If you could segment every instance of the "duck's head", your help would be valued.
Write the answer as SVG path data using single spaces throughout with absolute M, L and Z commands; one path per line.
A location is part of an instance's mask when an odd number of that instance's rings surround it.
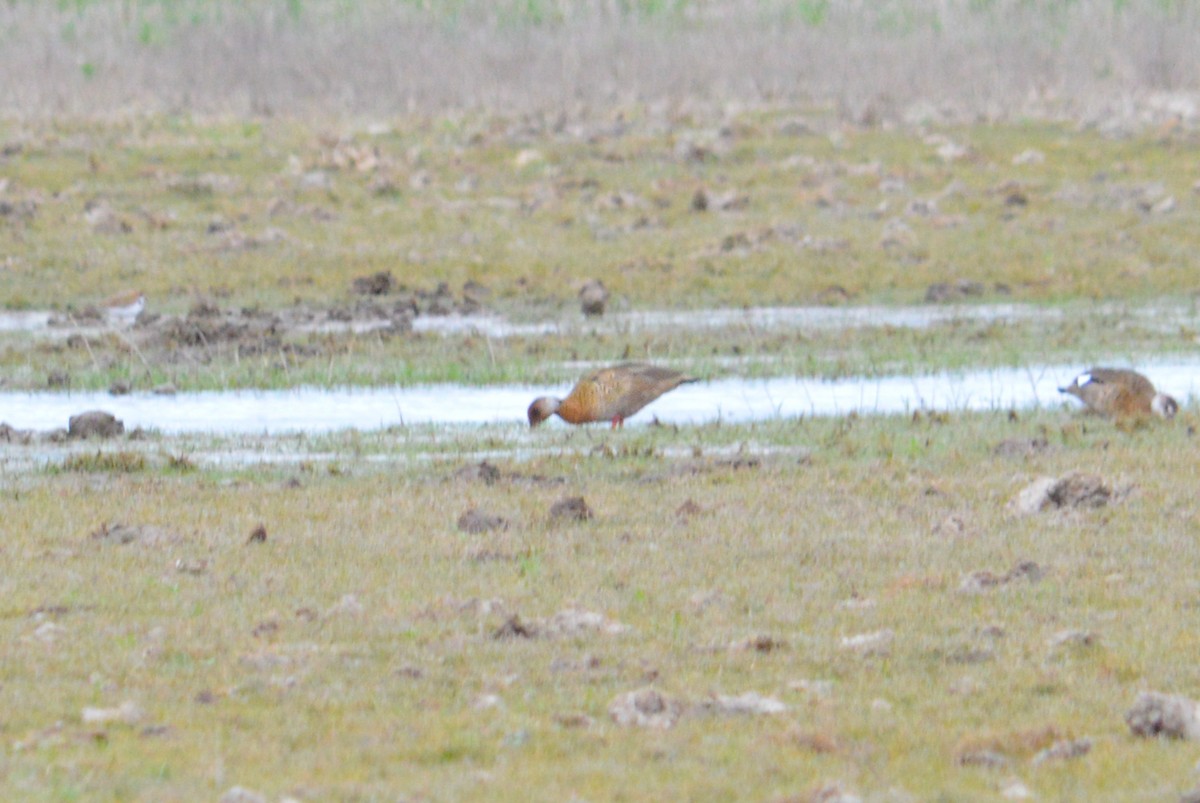
M 560 400 L 550 397 L 539 397 L 532 402 L 527 411 L 528 418 L 531 428 L 535 427 L 556 413 L 559 407 Z
M 1076 396 L 1081 396 L 1081 389 L 1092 381 L 1090 373 L 1084 372 L 1073 379 L 1071 383 L 1067 386 L 1058 388 L 1059 392 Z

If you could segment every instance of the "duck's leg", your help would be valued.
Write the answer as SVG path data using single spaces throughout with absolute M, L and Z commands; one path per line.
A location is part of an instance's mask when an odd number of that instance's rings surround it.
M 623 416 L 617 415 L 612 418 L 611 425 L 611 429 L 623 428 Z

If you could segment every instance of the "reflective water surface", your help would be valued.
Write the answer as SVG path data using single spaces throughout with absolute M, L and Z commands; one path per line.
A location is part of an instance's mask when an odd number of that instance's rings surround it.
M 106 393 L 0 393 L 0 420 L 20 429 L 46 430 L 66 426 L 69 416 L 90 409 L 105 409 L 123 420 L 127 429 L 139 427 L 168 433 L 259 434 L 318 433 L 349 429 L 368 430 L 411 424 L 465 425 L 524 421 L 527 404 L 538 394 L 564 395 L 570 386 L 548 387 L 508 386 L 478 387 L 439 385 L 432 386 L 329 390 L 309 388 L 263 392 L 253 391 L 113 396 Z M 906 413 L 918 410 L 990 410 L 1078 404 L 1056 391 L 1086 366 L 1064 365 L 1008 369 L 992 369 L 930 375 L 852 378 L 829 381 L 806 378 L 745 379 L 725 378 L 683 386 L 659 399 L 629 421 L 629 427 L 656 419 L 664 423 L 695 424 L 715 421 L 736 422 L 805 416 Z M 1200 362 L 1200 358 L 1138 365 L 1159 388 L 1186 404 L 1200 393 Z M 556 418 L 550 426 L 566 426 Z
M 690 311 L 648 310 L 610 313 L 601 318 L 585 318 L 576 313 L 560 319 L 526 322 L 511 321 L 496 314 L 419 316 L 412 322 L 416 331 L 448 335 L 475 334 L 495 338 L 591 332 L 632 332 L 664 330 L 706 330 L 731 327 L 819 330 L 872 327 L 927 328 L 952 322 L 996 323 L 1032 321 L 1058 322 L 1072 315 L 1117 316 L 1134 320 L 1141 326 L 1163 330 L 1200 325 L 1200 311 L 1190 304 L 1131 307 L 1119 304 L 1090 304 L 1085 310 L 1017 304 L 952 304 L 896 306 L 826 306 L 722 308 Z M 34 333 L 50 337 L 66 337 L 76 331 L 97 332 L 106 330 L 106 326 L 50 326 L 50 311 L 0 311 L 0 333 Z M 355 321 L 315 321 L 298 325 L 298 331 L 362 333 L 392 325 L 390 321 L 368 319 Z

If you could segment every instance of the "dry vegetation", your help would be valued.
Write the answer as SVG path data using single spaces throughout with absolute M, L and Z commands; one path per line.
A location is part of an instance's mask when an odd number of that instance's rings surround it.
M 1196 8 L 1181 2 L 629 2 L 483 4 L 132 2 L 15 3 L 0 5 L 0 301 L 7 310 L 53 310 L 47 331 L 0 333 L 0 387 L 125 389 L 564 380 L 568 361 L 650 356 L 699 369 L 826 375 L 1194 351 L 1197 221 Z M 756 425 L 599 431 L 411 428 L 277 439 L 166 438 L 138 431 L 108 442 L 0 446 L 3 667 L 0 677 L 0 798 L 28 800 L 694 800 L 1167 799 L 1195 784 L 1193 747 L 1135 736 L 1123 718 L 1141 690 L 1200 697 L 1195 661 L 1195 414 L 1169 424 L 1120 426 L 1058 412 L 776 421 Z M 931 328 L 628 330 L 607 323 L 629 309 L 939 303 L 1026 302 L 1052 313 L 1026 324 L 962 321 Z M 518 321 L 570 320 L 571 334 L 501 337 L 414 334 L 421 317 L 484 310 Z M 131 329 L 112 328 L 92 306 L 130 286 L 146 290 L 150 313 Z M 611 294 L 604 325 L 580 326 L 579 288 L 600 277 Z
M 195 0 L 166 3 L 149 0 L 79 0 L 56 4 L 15 0 L 0 8 L 6 45 L 0 52 L 0 108 L 34 116 L 180 110 L 240 114 L 373 115 L 469 108 L 493 112 L 568 111 L 647 102 L 685 110 L 710 104 L 831 104 L 859 122 L 916 117 L 958 121 L 1026 115 L 1102 118 L 1155 109 L 1154 93 L 1195 90 L 1200 57 L 1194 45 L 1200 8 L 1177 0 L 497 0 L 322 2 L 315 0 L 257 0 L 247 3 Z

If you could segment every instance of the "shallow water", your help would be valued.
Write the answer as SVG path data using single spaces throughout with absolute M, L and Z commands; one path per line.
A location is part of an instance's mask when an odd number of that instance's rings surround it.
M 1083 308 L 1046 307 L 1024 304 L 865 306 L 758 307 L 676 311 L 654 310 L 609 313 L 599 319 L 573 315 L 561 319 L 517 323 L 497 315 L 418 316 L 414 321 L 414 331 L 447 335 L 472 334 L 497 338 L 520 336 L 570 335 L 585 332 L 631 333 L 649 331 L 709 330 L 725 328 L 782 329 L 812 331 L 876 327 L 924 329 L 955 322 L 980 323 L 1061 322 L 1074 316 L 1127 318 L 1141 326 L 1160 331 L 1172 331 L 1181 326 L 1200 327 L 1200 312 L 1191 304 L 1176 305 L 1130 306 L 1119 304 L 1090 304 Z M 321 323 L 321 331 L 342 330 L 363 331 L 386 326 L 388 322 Z
M 564 395 L 570 386 L 549 387 L 507 386 L 479 387 L 439 385 L 433 386 L 325 390 L 309 388 L 260 392 L 209 392 L 169 396 L 149 395 L 112 396 L 106 393 L 0 393 L 0 419 L 17 428 L 43 430 L 66 426 L 70 416 L 88 409 L 105 409 L 123 420 L 127 429 L 139 427 L 168 433 L 258 434 L 319 433 L 347 429 L 370 430 L 408 424 L 474 425 L 488 423 L 523 423 L 528 405 L 537 394 Z M 908 413 L 917 410 L 951 411 L 1012 409 L 1077 403 L 1056 391 L 1080 372 L 1080 365 L 970 371 L 914 376 L 851 378 L 829 381 L 807 378 L 744 379 L 730 378 L 687 385 L 665 395 L 629 421 L 631 427 L 656 419 L 667 424 L 698 424 L 716 421 L 738 422 L 807 416 Z M 1156 384 L 1184 404 L 1200 393 L 1200 358 L 1139 366 Z M 555 418 L 550 426 L 566 426 Z
M 1085 312 L 1023 304 L 991 304 L 949 305 L 867 306 L 758 307 L 681 311 L 656 310 L 610 313 L 600 318 L 586 318 L 576 313 L 560 319 L 516 323 L 496 314 L 420 316 L 413 321 L 415 331 L 447 335 L 472 334 L 496 338 L 592 332 L 632 332 L 665 330 L 706 330 L 730 327 L 821 330 L 869 327 L 928 328 L 953 322 L 996 323 L 1033 321 L 1052 322 L 1064 320 L 1073 314 L 1129 317 L 1143 326 L 1163 330 L 1200 325 L 1200 312 L 1191 305 L 1131 307 L 1118 304 L 1088 305 Z M 0 312 L 0 333 L 23 332 L 65 337 L 79 330 L 72 327 L 49 327 L 50 311 Z M 363 333 L 392 325 L 390 321 L 370 320 L 354 321 L 317 321 L 297 325 L 297 331 Z M 92 326 L 84 331 L 103 331 L 105 327 Z

